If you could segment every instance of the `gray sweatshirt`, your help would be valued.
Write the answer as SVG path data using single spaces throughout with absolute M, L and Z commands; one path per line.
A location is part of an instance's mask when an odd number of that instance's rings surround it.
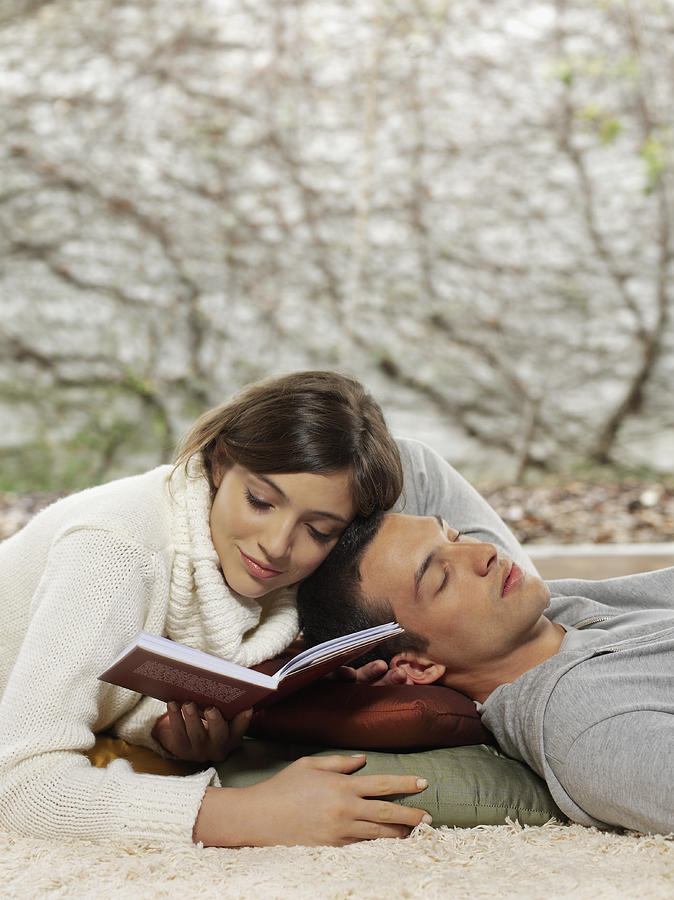
M 558 653 L 510 683 L 497 687 L 482 705 L 483 720 L 506 753 L 527 763 L 545 779 L 556 803 L 573 820 L 586 825 L 627 827 L 641 832 L 674 833 L 674 567 L 654 572 L 598 581 L 566 580 L 550 582 L 552 597 L 545 615 L 568 630 Z
M 491 542 L 525 570 L 536 573 L 536 568 L 513 534 L 483 497 L 450 465 L 436 452 L 421 442 L 406 438 L 397 438 L 404 471 L 404 486 L 403 493 L 391 511 L 415 515 L 440 515 L 453 528 L 481 540 Z

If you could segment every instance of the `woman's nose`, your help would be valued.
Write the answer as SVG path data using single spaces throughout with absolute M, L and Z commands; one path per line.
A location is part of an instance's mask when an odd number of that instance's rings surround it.
M 268 529 L 260 538 L 258 542 L 260 547 L 270 560 L 276 560 L 285 558 L 289 555 L 292 541 L 293 522 L 288 518 L 279 519 L 275 517 L 274 520 L 270 520 Z

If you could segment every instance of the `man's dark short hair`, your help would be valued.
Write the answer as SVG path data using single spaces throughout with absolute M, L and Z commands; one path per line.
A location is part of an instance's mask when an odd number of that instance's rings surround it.
M 380 513 L 367 517 L 357 517 L 343 533 L 336 545 L 318 569 L 299 585 L 297 601 L 300 627 L 308 647 L 332 638 L 394 620 L 395 616 L 391 605 L 386 598 L 372 598 L 365 595 L 362 587 L 360 567 L 364 554 L 382 526 L 384 514 Z M 404 633 L 381 644 L 355 661 L 358 666 L 378 658 L 389 660 L 403 650 L 426 651 L 428 640 L 406 629 Z

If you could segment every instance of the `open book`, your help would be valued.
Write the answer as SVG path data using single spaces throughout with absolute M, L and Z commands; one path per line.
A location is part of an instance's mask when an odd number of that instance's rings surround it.
M 191 700 L 202 709 L 213 706 L 219 708 L 228 719 L 239 711 L 284 696 L 357 657 L 389 638 L 404 631 L 395 621 L 330 640 L 301 652 L 285 663 L 273 676 L 231 662 L 142 630 L 98 679 L 165 701 L 173 700 L 179 703 Z

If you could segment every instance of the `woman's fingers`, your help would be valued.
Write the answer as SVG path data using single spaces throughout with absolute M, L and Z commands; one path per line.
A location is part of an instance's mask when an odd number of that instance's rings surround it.
M 253 709 L 248 709 L 240 712 L 229 723 L 229 737 L 227 743 L 228 750 L 234 749 L 240 745 L 245 734 L 250 724 L 253 713 Z
M 406 826 L 408 828 L 412 828 L 421 823 L 431 824 L 432 820 L 431 816 L 423 810 L 391 802 L 365 799 L 356 812 L 359 819 L 373 823 L 384 825 Z
M 223 761 L 231 751 L 240 745 L 252 718 L 252 709 L 241 711 L 231 721 L 227 721 L 218 709 L 212 707 L 207 709 L 204 713 L 207 725 L 208 743 L 208 751 L 212 754 L 210 758 L 216 761 Z
M 186 726 L 182 711 L 178 704 L 174 702 L 168 702 L 167 707 L 168 725 L 169 727 L 164 744 L 166 748 L 175 755 L 188 760 L 191 746 L 190 740 L 187 733 Z
M 230 729 L 229 724 L 217 708 L 211 707 L 205 710 L 204 715 L 207 725 L 207 731 L 209 742 L 213 747 L 224 747 L 228 742 L 230 735 Z
M 239 745 L 250 721 L 250 712 L 246 711 L 240 714 L 230 723 L 225 720 L 220 711 L 211 707 L 203 714 L 194 703 L 189 701 L 180 706 L 175 702 L 167 703 L 167 713 L 158 719 L 153 729 L 153 735 L 165 749 L 182 759 L 194 762 L 223 761 L 231 750 Z
M 384 675 L 388 669 L 388 664 L 382 660 L 375 660 L 363 666 L 356 668 L 349 666 L 340 666 L 327 677 L 331 677 L 335 680 L 344 681 L 369 683 L 373 683 Z
M 373 682 L 381 678 L 388 670 L 389 666 L 385 661 L 381 660 L 375 660 L 365 665 L 355 669 L 356 682 Z
M 382 676 L 372 683 L 379 686 L 388 685 L 401 685 L 407 683 L 407 677 L 404 671 L 398 668 L 389 668 Z
M 396 668 L 391 669 L 384 660 L 376 660 L 358 668 L 343 666 L 333 672 L 333 677 L 338 680 L 369 684 L 378 686 L 389 685 L 398 685 L 406 683 L 405 673 Z
M 405 794 L 417 794 L 429 787 L 427 779 L 414 775 L 383 774 L 379 775 L 359 775 L 344 780 L 343 786 L 354 802 L 351 812 L 355 821 L 359 823 L 355 828 L 354 839 L 367 839 L 367 835 L 379 837 L 389 836 L 396 837 L 405 836 L 413 828 L 422 822 L 432 824 L 432 817 L 422 809 L 373 798 Z M 364 753 L 348 757 L 336 755 L 322 757 L 306 757 L 298 761 L 310 768 L 342 774 L 349 774 L 357 771 L 367 761 Z
M 193 752 L 192 758 L 199 762 L 206 761 L 209 757 L 208 749 L 209 745 L 209 734 L 205 726 L 198 708 L 193 702 L 185 702 L 182 707 L 182 712 L 186 731 L 190 746 Z
M 253 710 L 246 710 L 239 713 L 231 721 L 227 721 L 219 710 L 213 707 L 209 708 L 202 714 L 193 703 L 187 702 L 182 708 L 187 738 L 191 749 L 191 759 L 202 762 L 208 761 L 221 762 L 225 760 L 230 751 L 239 746 L 251 720 Z
M 345 756 L 337 754 L 326 756 L 301 757 L 291 765 L 300 766 L 304 766 L 308 768 L 339 773 L 345 774 L 349 774 L 356 771 L 364 765 L 366 761 L 366 754 L 353 754 L 349 756 Z
M 380 775 L 361 775 L 354 779 L 352 785 L 355 793 L 361 797 L 377 797 L 401 794 L 415 794 L 425 790 L 428 786 L 427 779 L 412 775 L 403 775 L 384 774 Z M 350 756 L 335 755 L 320 757 L 305 757 L 300 761 L 313 768 L 345 774 L 354 773 L 366 763 L 366 757 L 363 753 Z
M 376 797 L 403 794 L 413 794 L 425 790 L 428 786 L 428 781 L 424 778 L 420 778 L 414 775 L 394 775 L 362 775 L 357 778 L 359 794 L 363 797 Z

